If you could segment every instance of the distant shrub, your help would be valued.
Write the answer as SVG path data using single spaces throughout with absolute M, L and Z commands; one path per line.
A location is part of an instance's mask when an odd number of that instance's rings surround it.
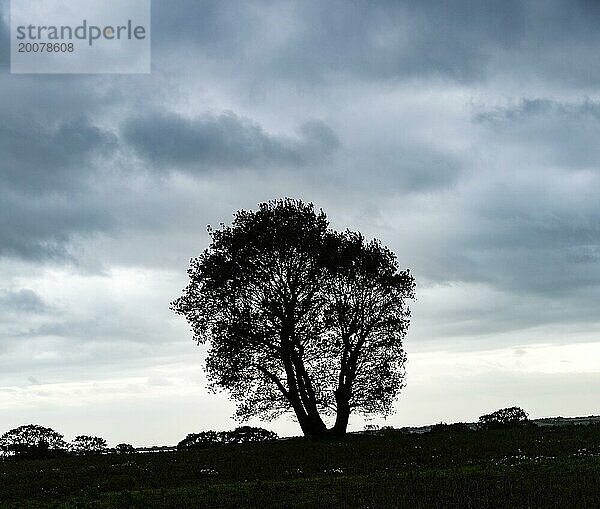
M 389 436 L 396 435 L 401 432 L 400 431 L 399 429 L 393 427 L 393 426 L 385 425 L 387 426 L 383 426 L 375 433 L 378 435 L 385 436 Z
M 478 428 L 486 430 L 492 429 L 511 428 L 528 425 L 534 425 L 528 420 L 528 415 L 524 410 L 519 407 L 510 407 L 506 408 L 500 409 L 492 413 L 483 415 L 479 419 Z
M 114 451 L 118 454 L 131 454 L 136 452 L 135 448 L 130 444 L 126 443 L 121 443 L 117 445 L 116 445 L 114 449 Z
M 275 440 L 279 437 L 275 432 L 264 429 L 265 428 L 246 426 L 242 426 L 228 432 L 223 432 L 224 437 L 223 438 L 225 443 L 236 443 L 259 442 Z
M 370 433 L 375 432 L 379 430 L 379 426 L 378 425 L 368 424 L 364 426 L 363 431 L 366 432 Z
M 216 446 L 222 444 L 221 433 L 220 433 L 211 430 L 198 433 L 192 433 L 187 435 L 186 438 L 179 442 L 177 446 L 178 449 L 201 448 L 207 448 Z
M 217 432 L 211 430 L 189 434 L 177 446 L 178 449 L 202 448 L 209 448 L 224 444 L 258 442 L 263 442 L 279 438 L 276 433 L 259 427 L 243 426 L 230 431 Z
M 462 433 L 472 431 L 468 424 L 461 422 L 448 424 L 441 422 L 440 423 L 432 425 L 430 429 L 430 433 Z
M 69 448 L 72 453 L 79 454 L 97 454 L 106 450 L 106 440 L 100 437 L 93 436 L 79 435 L 71 443 Z

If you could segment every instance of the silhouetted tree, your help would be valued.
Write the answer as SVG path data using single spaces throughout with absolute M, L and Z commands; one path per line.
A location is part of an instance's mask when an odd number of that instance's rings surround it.
M 219 445 L 236 443 L 237 444 L 251 442 L 262 442 L 278 439 L 277 433 L 259 427 L 243 426 L 230 431 L 223 431 L 219 432 L 210 430 L 197 433 L 188 434 L 185 439 L 179 442 L 177 446 L 178 449 L 205 448 L 209 448 Z
M 131 454 L 136 452 L 135 448 L 130 444 L 126 443 L 120 443 L 115 446 L 114 451 L 118 454 Z
M 0 447 L 5 455 L 12 455 L 22 457 L 41 457 L 52 456 L 66 452 L 67 445 L 62 435 L 52 429 L 37 425 L 31 424 L 12 429 L 0 436 Z
M 207 448 L 216 446 L 222 444 L 223 442 L 221 433 L 210 430 L 197 433 L 192 433 L 187 435 L 186 438 L 179 442 L 177 446 L 178 449 L 203 448 Z
M 492 413 L 483 415 L 479 417 L 478 427 L 481 429 L 494 429 L 515 427 L 532 424 L 528 419 L 528 415 L 524 410 L 519 407 L 511 407 L 500 409 Z
M 225 433 L 225 441 L 228 443 L 237 443 L 260 442 L 275 440 L 279 437 L 275 432 L 258 427 L 246 426 L 242 426 Z
M 470 432 L 474 430 L 467 424 L 462 422 L 448 424 L 441 422 L 440 423 L 432 425 L 430 429 L 430 433 L 449 433 L 449 434 Z
M 363 429 L 364 432 L 367 433 L 374 433 L 379 431 L 380 430 L 380 426 L 378 425 L 370 424 L 366 424 Z
M 100 437 L 92 436 L 80 435 L 73 440 L 70 445 L 70 450 L 76 454 L 97 454 L 102 452 L 106 450 L 107 445 L 106 440 Z
M 367 241 L 360 233 L 332 231 L 323 211 L 316 213 L 312 205 L 287 199 L 260 204 L 257 211 L 238 211 L 231 226 L 222 225 L 217 231 L 209 228 L 212 244 L 191 265 L 188 271 L 190 282 L 180 298 L 173 302 L 172 308 L 187 318 L 198 344 L 208 342 L 207 372 L 213 388 L 228 389 L 237 404 L 236 416 L 243 420 L 255 415 L 270 419 L 292 410 L 306 436 L 316 436 L 328 433 L 323 416 L 336 415 L 330 433 L 345 434 L 351 411 L 367 414 L 390 414 L 394 400 L 403 386 L 405 355 L 401 344 L 409 325 L 409 311 L 404 301 L 414 297 L 414 280 L 408 270 L 399 270 L 395 255 L 378 241 Z

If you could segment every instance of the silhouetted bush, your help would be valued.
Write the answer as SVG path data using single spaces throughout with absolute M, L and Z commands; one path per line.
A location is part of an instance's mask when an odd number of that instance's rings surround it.
M 177 445 L 178 449 L 203 448 L 209 448 L 224 444 L 255 442 L 263 442 L 279 438 L 276 433 L 259 427 L 243 426 L 230 431 L 217 432 L 212 430 L 189 434 Z
M 125 443 L 121 443 L 115 446 L 114 451 L 118 454 L 131 454 L 136 452 L 135 448 L 130 444 Z
M 178 449 L 201 448 L 207 448 L 216 446 L 222 444 L 222 440 L 221 433 L 210 430 L 197 433 L 192 433 L 187 435 L 186 438 L 179 442 L 177 446 Z
M 430 433 L 461 433 L 468 432 L 472 431 L 468 424 L 461 422 L 448 424 L 441 422 L 431 426 Z
M 392 436 L 400 433 L 402 432 L 398 429 L 393 427 L 394 426 L 385 425 L 387 426 L 382 426 L 376 433 L 377 435 Z
M 224 432 L 224 441 L 227 443 L 263 442 L 277 439 L 278 437 L 276 433 L 259 427 L 243 426 L 228 432 Z
M 75 454 L 97 454 L 106 450 L 106 440 L 100 437 L 93 436 L 79 435 L 71 443 L 68 449 Z
M 522 426 L 535 426 L 528 418 L 528 414 L 524 410 L 519 407 L 511 407 L 500 409 L 490 414 L 482 415 L 479 419 L 478 428 L 483 430 L 507 428 L 512 428 Z

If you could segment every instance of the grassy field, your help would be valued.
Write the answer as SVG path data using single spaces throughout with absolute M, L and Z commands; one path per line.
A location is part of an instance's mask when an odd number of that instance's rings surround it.
M 406 434 L 392 431 L 369 435 L 351 435 L 346 440 L 313 442 L 300 439 L 283 440 L 270 443 L 235 445 L 195 451 L 11 461 L 0 462 L 0 507 L 128 508 L 167 507 L 177 508 L 198 507 L 411 507 L 477 507 L 561 507 L 600 508 L 600 425 L 434 434 Z

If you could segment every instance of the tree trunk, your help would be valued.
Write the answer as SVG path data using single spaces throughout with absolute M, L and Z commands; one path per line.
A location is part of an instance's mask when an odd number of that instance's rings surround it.
M 290 403 L 295 413 L 303 433 L 305 437 L 317 437 L 327 435 L 327 428 L 320 415 L 316 403 L 312 400 L 301 396 L 298 381 L 296 378 L 296 374 L 292 367 L 289 363 L 285 363 L 288 386 L 288 390 L 283 393 Z
M 305 437 L 310 438 L 308 437 L 315 438 L 325 436 L 327 433 L 327 429 L 325 424 L 317 413 L 316 415 L 309 415 L 301 404 L 296 404 L 292 403 L 292 405 L 300 426 Z
M 296 404 L 292 404 L 302 430 L 305 437 L 319 437 L 327 434 L 327 428 L 320 415 L 315 405 L 311 405 L 311 408 L 306 408 L 299 398 Z
M 348 424 L 351 410 L 349 402 L 350 398 L 349 394 L 345 390 L 338 389 L 335 394 L 337 407 L 336 418 L 334 425 L 331 429 L 331 434 L 338 436 L 342 436 L 346 434 Z
M 305 437 L 317 437 L 326 435 L 328 431 L 326 426 L 321 417 L 318 409 L 308 374 L 300 357 L 294 350 L 294 346 L 290 342 L 290 338 L 293 337 L 293 328 L 291 327 L 282 333 L 281 343 L 282 343 L 282 360 L 286 375 L 286 379 L 288 388 L 284 395 L 291 404 Z
M 293 395 L 289 394 L 286 395 L 295 413 L 303 434 L 307 438 L 320 438 L 328 436 L 343 436 L 346 434 L 351 410 L 349 402 L 349 396 L 341 391 L 336 391 L 336 396 L 337 410 L 335 423 L 331 429 L 327 429 L 316 407 L 307 409 L 297 393 Z
M 336 436 L 344 436 L 346 433 L 349 420 L 350 412 L 349 408 L 341 410 L 339 408 L 338 410 L 335 423 L 331 430 L 331 433 Z

